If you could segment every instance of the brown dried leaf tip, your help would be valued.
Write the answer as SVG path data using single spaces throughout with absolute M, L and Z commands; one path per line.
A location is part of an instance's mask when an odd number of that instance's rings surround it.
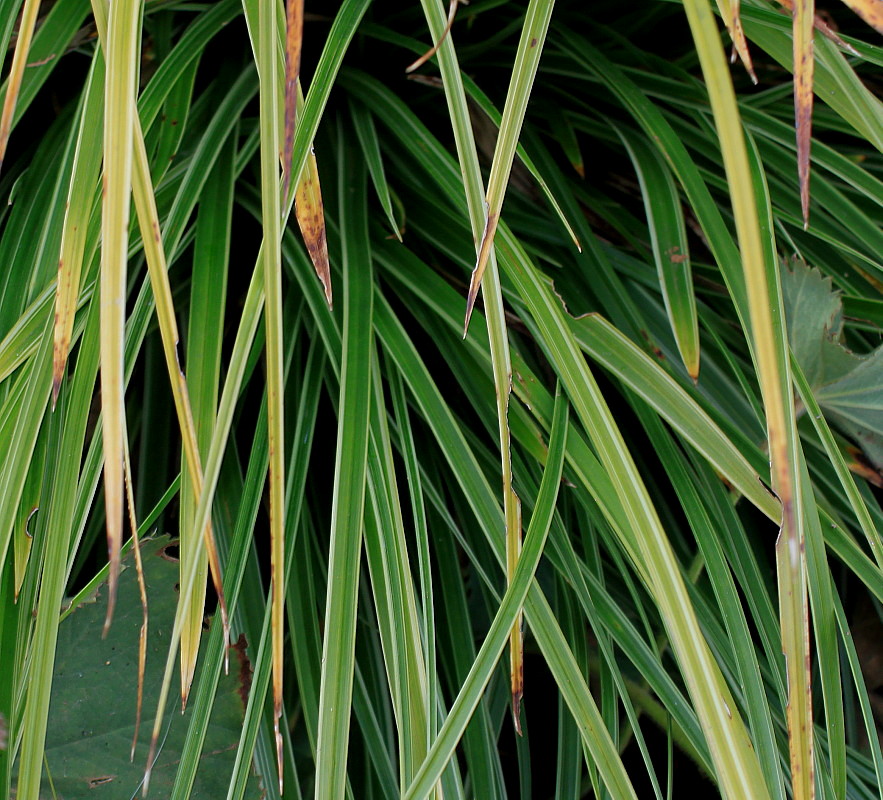
M 315 270 L 324 290 L 326 301 L 331 309 L 333 300 L 323 204 L 315 155 L 311 150 L 296 190 L 295 199 L 296 218 Z

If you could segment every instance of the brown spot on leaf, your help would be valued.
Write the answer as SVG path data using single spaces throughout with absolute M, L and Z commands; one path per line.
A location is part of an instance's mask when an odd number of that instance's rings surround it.
M 238 681 L 239 685 L 237 690 L 243 705 L 243 709 L 246 708 L 252 682 L 253 671 L 252 666 L 246 654 L 247 648 L 247 641 L 245 635 L 241 633 L 235 644 L 231 645 L 229 649 L 234 653 L 235 659 L 238 665 Z
M 688 255 L 679 253 L 679 246 L 673 246 L 666 250 L 666 254 L 669 258 L 670 262 L 674 264 L 679 264 L 688 260 Z

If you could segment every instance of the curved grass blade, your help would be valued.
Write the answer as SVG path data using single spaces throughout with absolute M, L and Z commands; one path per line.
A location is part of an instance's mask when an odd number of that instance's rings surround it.
M 447 763 L 454 755 L 455 748 L 487 685 L 505 645 L 507 634 L 518 621 L 542 554 L 549 531 L 561 483 L 568 428 L 568 402 L 559 391 L 556 396 L 546 467 L 520 558 L 482 646 L 430 751 L 404 796 L 408 800 L 425 797 L 440 777 Z M 607 740 L 608 747 L 613 747 L 613 741 Z
M 139 41 L 140 37 L 141 5 L 140 0 L 117 0 L 110 7 L 106 53 L 107 77 L 105 89 L 104 142 L 104 193 L 102 211 L 101 288 L 101 376 L 106 522 L 110 563 L 106 632 L 113 615 L 118 578 L 123 514 L 123 454 L 126 429 L 124 398 L 123 355 L 125 336 L 126 284 L 135 110 L 136 77 L 140 59 Z
M 362 104 L 350 101 L 349 106 L 350 116 L 363 152 L 363 156 L 377 194 L 393 233 L 400 242 L 402 239 L 402 232 L 395 218 L 389 187 L 384 172 L 378 137 L 372 116 Z
M 366 178 L 363 165 L 355 159 L 349 143 L 341 137 L 338 147 L 341 180 L 342 262 L 344 278 L 344 324 L 339 409 L 339 420 L 331 524 L 331 531 L 320 693 L 315 794 L 316 800 L 342 800 L 345 793 L 347 756 L 353 680 L 356 610 L 366 484 L 372 363 L 375 357 L 372 330 L 373 283 L 368 241 L 366 199 Z
M 14 114 L 30 48 L 40 6 L 39 0 L 25 0 L 20 19 L 15 51 L 6 84 L 6 92 L 0 118 L 0 169 L 2 167 L 13 122 Z
M 502 528 L 503 517 L 498 502 L 463 435 L 410 340 L 389 307 L 385 304 L 378 304 L 375 318 L 377 333 L 411 391 L 418 409 L 432 429 L 450 467 L 488 538 L 501 568 L 505 565 L 504 543 L 494 532 Z M 541 590 L 534 581 L 525 603 L 525 611 L 535 637 L 578 727 L 585 747 L 603 774 L 608 788 L 615 798 L 635 798 L 634 791 L 616 750 L 605 745 L 607 735 L 603 721 L 555 617 Z M 450 186 L 452 198 L 457 190 Z
M 763 777 L 733 698 L 703 635 L 671 546 L 637 469 L 596 383 L 569 332 L 567 324 L 549 288 L 543 284 L 517 242 L 504 226 L 500 245 L 501 259 L 518 292 L 528 305 L 548 353 L 608 472 L 625 514 L 627 525 L 621 532 L 623 544 L 638 568 L 642 570 L 657 603 L 711 751 L 720 782 L 728 794 L 761 798 L 768 796 Z
M 503 225 L 503 263 L 517 291 L 531 311 L 550 359 L 567 387 L 569 395 L 597 447 L 629 523 L 623 531 L 623 543 L 634 555 L 636 569 L 645 570 L 671 635 L 686 680 L 723 783 L 747 795 L 760 798 L 767 796 L 764 780 L 730 692 L 702 634 L 689 601 L 677 563 L 633 463 L 618 434 L 583 357 L 569 333 L 564 316 L 547 283 L 540 278 L 519 245 Z M 385 99 L 386 120 L 397 119 L 390 129 L 398 135 L 420 138 L 422 158 L 433 178 L 454 203 L 461 192 L 456 169 L 436 141 L 409 116 L 407 110 L 390 98 Z M 543 601 L 531 607 L 544 621 L 532 625 L 539 641 L 543 624 L 557 630 L 557 625 L 542 615 Z M 568 660 L 550 663 L 564 692 Z M 543 638 L 544 650 L 550 659 L 554 642 Z M 593 732 L 581 729 L 589 746 L 594 743 Z M 568 693 L 568 705 L 573 709 L 579 698 Z M 464 488 L 471 501 L 476 489 L 472 486 Z M 364 90 L 370 88 L 370 83 L 359 81 Z M 375 92 L 371 102 L 381 105 Z M 434 423 L 435 410 L 426 417 Z M 494 522 L 487 522 L 489 532 L 494 529 Z
M 698 379 L 700 357 L 698 323 L 686 231 L 679 195 L 669 170 L 662 160 L 641 138 L 622 129 L 618 130 L 638 174 L 659 278 L 666 310 L 684 366 L 694 382 Z
M 487 202 L 485 225 L 478 250 L 477 261 L 470 280 L 464 326 L 464 338 L 468 330 L 469 320 L 487 263 L 497 227 L 520 132 L 554 6 L 554 0 L 530 0 L 519 43 L 488 182 L 486 197 Z
M 56 403 L 69 353 L 78 299 L 88 226 L 97 192 L 102 154 L 100 129 L 102 124 L 101 111 L 105 80 L 105 63 L 103 50 L 97 47 L 87 82 L 79 125 L 79 131 L 72 170 L 59 260 L 55 312 L 55 334 L 52 396 L 53 408 Z

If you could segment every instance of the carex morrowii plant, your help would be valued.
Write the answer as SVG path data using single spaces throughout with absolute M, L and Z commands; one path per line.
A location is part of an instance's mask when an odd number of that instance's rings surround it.
M 554 3 L 550 0 L 320 4 L 289 1 L 0 0 L 3 77 L 0 146 L 0 795 L 24 800 L 55 797 L 663 798 L 699 791 L 731 798 L 877 798 L 883 791 L 880 739 L 883 437 L 883 230 L 883 115 L 878 0 L 817 9 L 809 2 Z

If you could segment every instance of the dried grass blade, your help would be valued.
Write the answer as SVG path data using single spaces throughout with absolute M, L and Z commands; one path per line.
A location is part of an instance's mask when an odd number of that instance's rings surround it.
M 793 20 L 794 97 L 798 171 L 802 214 L 804 229 L 808 228 L 809 222 L 810 182 L 810 158 L 812 123 L 814 58 L 813 37 L 814 0 L 795 0 L 792 14 Z
M 12 126 L 18 96 L 25 70 L 38 14 L 40 4 L 39 0 L 26 0 L 22 12 L 15 52 L 13 58 L 7 82 L 7 90 L 0 119 L 0 169 L 2 166 Z
M 194 498 L 198 502 L 202 489 L 202 471 L 186 381 L 180 366 L 177 349 L 179 338 L 165 256 L 161 240 L 158 214 L 150 176 L 149 164 L 139 119 L 135 117 L 133 125 L 132 183 L 134 190 L 134 201 L 156 306 L 156 310 L 175 408 L 183 443 L 184 457 Z M 184 592 L 179 614 L 189 613 L 192 607 L 198 608 L 194 613 L 196 634 L 187 639 L 187 633 L 182 634 L 181 659 L 182 705 L 186 703 L 187 696 L 194 672 L 202 624 L 203 602 L 192 603 L 192 596 Z M 206 554 L 198 557 L 207 559 L 218 600 L 225 640 L 229 642 L 229 620 L 222 582 L 219 558 L 209 520 L 202 532 Z M 93 5 L 97 29 L 103 45 L 107 43 L 107 6 L 103 1 Z M 182 578 L 187 572 L 188 562 L 182 557 Z
M 139 0 L 116 0 L 109 8 L 108 34 L 105 51 L 108 70 L 105 91 L 104 139 L 104 190 L 102 211 L 101 292 L 101 376 L 106 522 L 110 563 L 108 604 L 105 633 L 113 617 L 119 573 L 123 510 L 123 467 L 126 430 L 124 399 L 124 351 L 127 259 L 132 168 L 132 147 L 135 116 L 136 75 L 140 61 L 139 50 L 141 9 Z
M 742 25 L 740 13 L 741 0 L 732 0 L 728 13 L 723 3 L 718 3 L 733 45 L 733 54 L 731 61 L 738 55 L 754 84 L 758 83 Z
M 326 301 L 330 309 L 333 305 L 333 298 L 327 242 L 323 203 L 315 154 L 311 146 L 303 171 L 298 180 L 295 195 L 295 213 L 302 237 L 317 275 L 323 287 Z M 297 88 L 297 104 L 299 109 L 303 104 L 303 98 L 299 82 Z
M 817 14 L 815 14 L 813 22 L 815 29 L 824 36 L 835 44 L 845 49 L 855 56 L 861 56 L 856 49 L 850 44 L 844 40 Z M 776 0 L 780 5 L 789 12 L 793 12 L 794 6 L 794 0 Z
M 299 79 L 304 17 L 304 0 L 288 0 L 286 10 L 286 29 L 284 119 L 284 147 L 282 164 L 283 170 L 283 206 L 287 206 L 287 201 L 291 178 L 291 166 L 295 128 L 298 109 L 302 103 L 299 88 Z
M 410 74 L 415 71 L 433 57 L 443 42 L 450 32 L 455 18 L 459 0 L 451 0 L 448 13 L 447 22 L 442 34 L 439 38 L 438 42 L 425 53 L 407 67 L 405 71 Z
M 883 2 L 880 0 L 843 0 L 844 4 L 878 32 L 883 34 Z

